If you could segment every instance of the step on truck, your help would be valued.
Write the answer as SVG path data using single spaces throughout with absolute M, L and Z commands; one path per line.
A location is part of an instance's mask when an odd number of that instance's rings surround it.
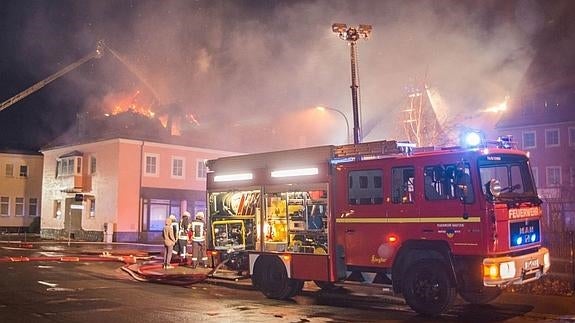
M 542 212 L 527 154 L 515 148 L 509 136 L 470 147 L 418 148 L 397 141 L 382 141 L 338 146 L 334 145 L 225 157 L 208 161 L 207 188 L 208 209 L 207 228 L 208 248 L 212 266 L 227 265 L 235 270 L 248 272 L 254 286 L 269 298 L 286 300 L 301 291 L 305 281 L 314 281 L 321 289 L 330 289 L 346 281 L 390 285 L 395 293 L 401 294 L 412 309 L 423 315 L 436 316 L 447 311 L 457 294 L 468 303 L 483 304 L 492 301 L 510 284 L 522 284 L 539 279 L 550 267 L 549 251 L 542 246 Z

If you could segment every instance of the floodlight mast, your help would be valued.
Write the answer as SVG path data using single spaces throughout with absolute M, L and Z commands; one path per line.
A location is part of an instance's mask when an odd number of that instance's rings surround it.
M 332 26 L 332 31 L 338 35 L 340 39 L 347 41 L 350 45 L 351 73 L 352 83 L 351 87 L 352 95 L 352 103 L 354 123 L 354 144 L 361 143 L 362 139 L 360 124 L 359 99 L 359 81 L 357 61 L 357 53 L 356 42 L 361 38 L 369 39 L 373 26 L 361 24 L 357 27 L 347 27 L 347 25 L 342 23 L 334 23 Z

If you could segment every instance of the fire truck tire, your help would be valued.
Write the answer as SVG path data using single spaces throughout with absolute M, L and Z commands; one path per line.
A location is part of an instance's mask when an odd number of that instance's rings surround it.
M 276 257 L 267 257 L 258 263 L 257 273 L 254 278 L 256 279 L 255 284 L 265 296 L 271 299 L 276 299 L 283 300 L 288 299 L 294 296 L 302 290 L 304 282 L 299 280 L 291 279 L 288 276 L 283 262 Z
M 452 304 L 456 295 L 456 289 L 451 286 L 450 278 L 445 266 L 438 260 L 429 259 L 427 260 L 421 260 L 411 265 L 404 274 L 403 287 L 402 289 L 404 298 L 410 307 L 418 313 L 427 316 L 437 316 L 446 311 Z
M 485 304 L 489 303 L 494 300 L 501 295 L 502 291 L 499 287 L 483 287 L 482 291 L 467 291 L 459 290 L 459 294 L 463 300 L 469 303 L 474 304 Z

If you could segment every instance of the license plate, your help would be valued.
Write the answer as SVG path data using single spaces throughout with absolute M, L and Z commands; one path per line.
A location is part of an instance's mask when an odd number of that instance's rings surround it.
M 538 259 L 530 259 L 532 260 L 527 260 L 524 264 L 524 270 L 530 270 L 535 269 L 539 267 L 539 264 Z

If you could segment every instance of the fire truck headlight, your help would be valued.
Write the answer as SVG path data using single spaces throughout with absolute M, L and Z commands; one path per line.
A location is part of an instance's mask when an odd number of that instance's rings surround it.
M 466 147 L 476 147 L 480 145 L 482 141 L 481 133 L 474 131 L 473 132 L 469 132 L 464 135 L 464 139 L 463 141 Z
M 499 276 L 499 269 L 497 265 L 498 264 L 486 264 L 488 265 L 484 265 L 484 277 L 488 277 L 492 279 L 497 279 Z
M 516 273 L 515 263 L 512 261 L 508 262 L 500 263 L 499 268 L 500 277 L 503 279 L 509 279 L 514 277 Z

